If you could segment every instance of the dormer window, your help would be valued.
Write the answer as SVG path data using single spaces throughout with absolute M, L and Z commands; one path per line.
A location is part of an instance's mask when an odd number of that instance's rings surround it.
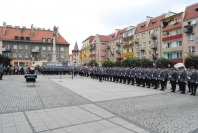
M 51 39 L 49 38 L 48 37 L 47 42 L 51 42 Z
M 156 23 L 156 21 L 154 21 L 153 20 L 152 25 L 155 25 Z
M 198 12 L 198 8 L 196 8 L 195 11 Z
M 20 40 L 24 40 L 24 37 L 22 36 L 21 35 Z
M 141 26 L 141 29 L 145 28 L 144 27 L 144 26 L 145 25 Z
M 46 42 L 46 38 L 42 38 L 42 42 Z
M 29 41 L 30 39 L 30 37 L 26 37 L 26 40 Z
M 14 38 L 15 40 L 19 40 L 19 36 L 15 36 Z

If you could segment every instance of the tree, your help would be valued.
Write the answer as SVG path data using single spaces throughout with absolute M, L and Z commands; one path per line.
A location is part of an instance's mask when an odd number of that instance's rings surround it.
M 171 60 L 163 58 L 159 58 L 161 59 L 157 59 L 157 67 L 164 67 L 167 68 L 170 64 L 170 68 L 171 66 L 172 68 L 175 63 Z
M 91 60 L 88 64 L 88 66 L 98 66 L 98 64 L 95 60 Z
M 186 68 L 194 67 L 194 68 L 198 69 L 198 56 L 192 56 L 185 58 L 185 59 L 184 63 Z
M 114 64 L 114 66 L 118 67 L 122 67 L 122 62 L 120 61 L 116 61 Z
M 132 67 L 137 67 L 141 66 L 141 60 L 139 58 L 135 57 L 133 58 L 132 59 Z
M 5 66 L 11 65 L 10 64 L 11 59 L 2 55 L 0 55 L 0 64 L 3 64 Z
M 111 61 L 104 61 L 103 63 L 102 61 L 102 66 L 105 67 L 113 67 L 114 65 L 115 64 Z
M 125 59 L 122 61 L 122 66 L 126 67 L 130 67 L 133 66 L 133 59 L 129 57 Z
M 141 60 L 141 66 L 144 67 L 152 67 L 152 63 L 149 59 L 143 58 Z

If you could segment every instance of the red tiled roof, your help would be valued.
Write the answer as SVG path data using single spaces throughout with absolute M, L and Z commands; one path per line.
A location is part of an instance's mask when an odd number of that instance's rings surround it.
M 157 28 L 161 26 L 161 19 L 164 19 L 165 18 L 165 14 L 164 14 L 162 15 L 161 15 L 157 17 L 150 19 L 150 21 L 148 25 L 148 27 L 146 27 L 146 21 L 141 23 L 137 25 L 136 29 L 135 34 L 143 32 L 149 30 Z M 156 24 L 151 24 L 154 22 Z M 145 28 L 140 28 L 143 26 Z
M 192 5 L 186 7 L 184 19 L 184 21 L 195 17 L 198 17 L 198 12 L 196 12 L 196 8 L 198 8 L 198 3 L 196 3 Z
M 146 25 L 146 21 L 144 22 L 143 22 L 137 25 L 136 28 L 135 34 L 146 31 L 147 29 Z M 145 28 L 140 28 L 143 26 Z
M 93 35 L 90 36 L 82 42 L 82 43 L 88 40 L 90 41 L 88 42 L 92 42 L 95 36 L 91 36 Z
M 125 30 L 126 32 L 126 28 L 124 28 L 119 30 L 118 31 L 117 36 L 115 36 L 115 33 L 113 33 L 109 35 L 108 36 L 109 41 L 112 41 L 123 37 L 122 34 Z
M 97 35 L 99 38 L 101 42 L 108 42 L 108 36 L 104 35 L 98 35 L 97 33 Z
M 42 42 L 42 38 L 46 38 L 46 39 L 48 38 L 53 39 L 53 31 L 47 30 L 40 30 L 34 29 L 33 32 L 34 35 L 32 37 L 30 36 L 31 30 L 32 29 L 24 29 L 21 33 L 21 29 L 17 28 L 6 27 L 6 32 L 4 36 L 2 35 L 3 29 L 2 25 L 1 27 L 0 25 L 0 40 L 9 41 L 16 41 L 18 40 L 14 40 L 15 36 L 23 36 L 24 38 L 29 37 L 30 37 L 30 41 L 28 42 L 38 42 L 38 43 Z M 59 44 L 64 44 L 69 45 L 69 43 L 59 34 L 58 33 L 58 38 L 56 43 Z M 22 41 L 21 39 L 20 41 Z
M 151 19 L 147 28 L 147 30 L 153 29 L 157 28 L 161 26 L 161 19 L 164 19 L 165 18 L 165 14 L 162 15 Z M 151 24 L 154 22 L 156 24 Z

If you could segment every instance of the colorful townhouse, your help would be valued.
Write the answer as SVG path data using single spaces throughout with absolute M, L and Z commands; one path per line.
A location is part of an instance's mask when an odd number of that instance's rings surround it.
M 198 3 L 191 5 L 186 7 L 184 14 L 183 25 L 182 24 L 183 28 L 183 57 L 184 59 L 188 56 L 198 55 L 198 29 L 197 25 L 198 21 Z
M 182 53 L 182 49 L 183 45 L 182 40 L 183 37 L 182 32 L 182 26 L 183 16 L 183 12 L 176 14 L 169 17 L 165 18 L 161 20 L 162 24 L 162 33 L 161 31 L 162 37 L 162 57 L 167 59 L 171 59 L 172 61 L 176 63 L 183 62 Z

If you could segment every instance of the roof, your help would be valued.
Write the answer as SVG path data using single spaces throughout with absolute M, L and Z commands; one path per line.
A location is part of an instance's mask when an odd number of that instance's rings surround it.
M 149 30 L 157 28 L 161 26 L 161 20 L 165 18 L 165 14 L 159 16 L 158 17 L 152 18 L 151 18 L 147 27 L 146 24 L 148 22 L 145 21 L 137 25 L 136 29 L 135 34 L 143 32 Z
M 101 42 L 108 42 L 108 36 L 104 35 L 98 35 L 97 33 L 97 35 L 99 38 Z
M 198 11 L 195 10 L 198 8 L 198 3 L 196 3 L 192 5 L 186 7 L 184 19 L 184 21 L 195 17 L 198 17 Z
M 90 36 L 82 42 L 82 43 L 88 40 L 90 41 L 88 42 L 92 42 L 95 36 L 91 36 L 93 35 Z
M 161 20 L 165 18 L 165 14 L 162 15 L 151 19 L 150 20 L 150 21 L 148 25 L 147 30 L 153 29 L 157 28 L 161 26 Z
M 79 51 L 78 45 L 77 42 L 76 42 L 73 50 L 78 51 Z
M 3 28 L 4 27 L 0 26 L 0 40 L 7 41 L 18 41 L 14 39 L 16 35 L 17 36 L 23 36 L 24 38 L 29 37 L 30 37 L 29 43 L 30 42 L 35 42 L 40 43 L 38 42 L 43 42 L 42 39 L 42 38 L 46 38 L 46 39 L 48 38 L 53 39 L 53 31 L 47 30 L 43 30 L 33 29 L 33 36 L 29 36 L 31 35 L 31 29 L 23 28 L 23 30 L 20 28 L 18 28 L 6 27 L 6 32 L 4 36 L 3 36 L 2 32 L 3 34 Z M 58 34 L 58 38 L 56 39 L 56 43 L 59 44 L 64 44 L 69 45 L 69 44 L 60 34 L 59 32 Z M 22 41 L 24 40 L 19 40 Z M 26 41 L 25 39 L 24 41 Z
M 126 31 L 127 28 L 123 28 L 123 29 L 118 30 L 118 32 L 116 36 L 115 37 L 115 33 L 113 33 L 109 35 L 108 36 L 108 40 L 111 41 L 124 37 L 122 35 L 122 33 Z

